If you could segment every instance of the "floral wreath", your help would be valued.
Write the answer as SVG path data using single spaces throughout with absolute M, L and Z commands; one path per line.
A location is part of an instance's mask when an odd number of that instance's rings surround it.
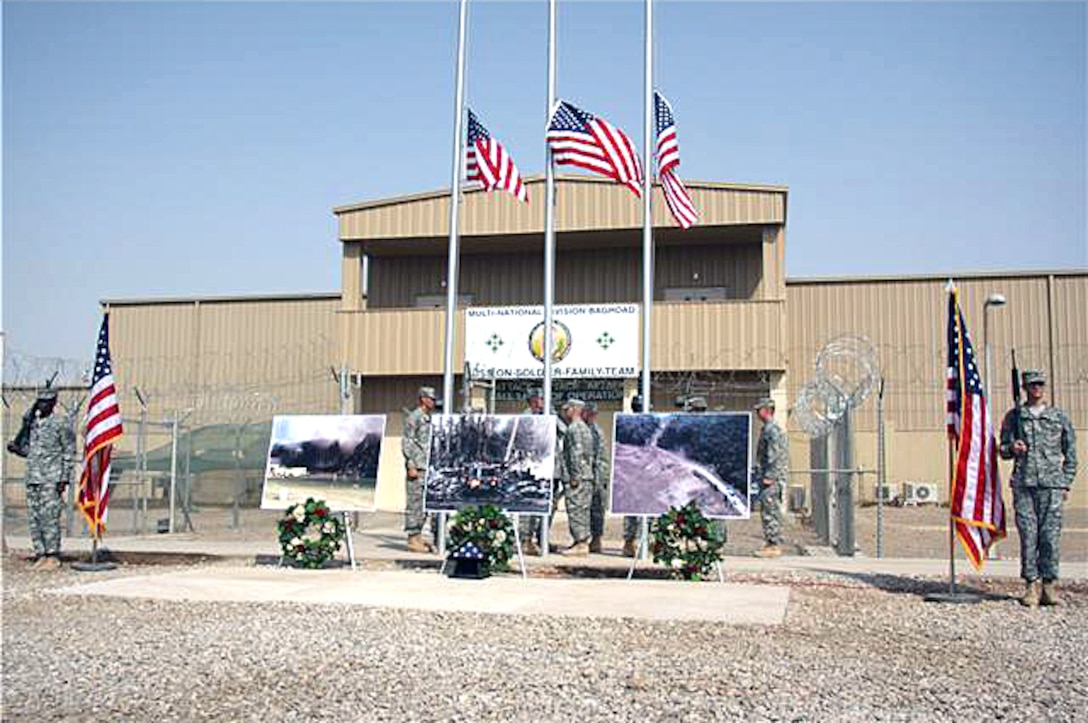
M 448 530 L 450 538 L 449 555 L 454 555 L 461 546 L 468 542 L 474 543 L 487 554 L 487 565 L 493 569 L 505 569 L 509 560 L 513 554 L 514 530 L 510 518 L 497 507 L 492 505 L 462 507 L 452 519 Z
M 278 521 L 279 540 L 284 560 L 289 560 L 297 566 L 309 568 L 320 568 L 338 552 L 345 535 L 345 527 L 342 520 L 334 516 L 325 501 L 308 498 L 305 502 L 293 505 L 286 510 L 283 518 Z
M 651 527 L 652 540 L 651 547 L 654 561 L 668 568 L 671 578 L 695 581 L 707 579 L 712 573 L 716 564 L 722 559 L 723 537 L 719 529 L 708 520 L 693 501 L 681 508 L 670 507 L 669 511 L 654 520 Z

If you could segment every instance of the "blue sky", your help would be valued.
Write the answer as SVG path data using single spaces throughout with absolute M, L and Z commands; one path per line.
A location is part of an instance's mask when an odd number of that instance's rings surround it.
M 3 324 L 9 348 L 40 356 L 91 357 L 100 298 L 337 290 L 339 252 L 332 206 L 449 186 L 457 3 L 3 3 L 3 8 Z M 787 270 L 793 276 L 1088 267 L 1086 200 L 1086 5 L 1082 3 L 656 3 L 655 83 L 675 105 L 684 177 L 790 186 Z M 486 125 L 507 145 L 525 174 L 541 172 L 546 98 L 546 2 L 473 2 L 470 12 L 467 99 Z M 565 1 L 559 6 L 559 93 L 642 138 L 642 3 Z

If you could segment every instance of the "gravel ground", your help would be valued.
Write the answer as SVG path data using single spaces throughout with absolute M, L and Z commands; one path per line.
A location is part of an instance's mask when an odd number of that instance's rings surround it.
M 740 582 L 789 584 L 792 594 L 784 626 L 716 627 L 703 624 L 411 612 L 354 607 L 281 604 L 220 604 L 50 596 L 42 590 L 88 579 L 68 570 L 50 573 L 27 571 L 25 562 L 8 557 L 3 564 L 3 720 L 11 720 L 427 720 L 837 720 L 1088 720 L 1088 583 L 1069 583 L 1063 607 L 1027 611 L 1005 596 L 1017 589 L 1013 581 L 983 581 L 989 599 L 976 606 L 940 606 L 923 602 L 919 594 L 941 583 L 880 576 L 847 580 L 812 574 L 732 578 Z M 133 566 L 95 576 L 163 573 L 182 568 Z

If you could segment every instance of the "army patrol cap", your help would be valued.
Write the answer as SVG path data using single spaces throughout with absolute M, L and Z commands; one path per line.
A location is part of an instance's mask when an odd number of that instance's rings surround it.
M 436 393 L 434 388 L 429 386 L 421 386 L 419 389 L 418 396 L 421 398 L 425 397 L 429 398 L 433 400 L 436 399 Z
M 51 388 L 45 388 L 38 392 L 37 399 L 39 401 L 56 401 L 58 397 L 58 394 L 56 390 Z
M 564 406 L 569 407 L 586 408 L 586 402 L 578 398 L 572 398 L 568 398 Z
M 530 387 L 527 392 L 526 398 L 529 399 L 536 397 L 543 398 L 543 389 L 540 387 Z
M 705 397 L 699 396 L 692 396 L 687 401 L 687 405 L 689 409 L 702 411 L 707 409 L 708 406 Z
M 774 410 L 775 406 L 775 402 L 770 396 L 766 396 L 759 399 L 759 401 L 752 407 L 756 410 L 767 408 Z
M 597 412 L 598 408 L 597 404 L 591 401 L 585 403 L 584 406 L 585 412 Z
M 1046 378 L 1044 372 L 1036 370 L 1025 370 L 1022 374 L 1022 386 L 1026 387 L 1031 384 L 1046 384 Z

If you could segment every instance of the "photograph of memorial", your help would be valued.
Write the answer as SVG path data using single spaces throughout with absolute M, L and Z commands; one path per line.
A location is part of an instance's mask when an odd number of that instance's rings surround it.
M 544 514 L 550 511 L 554 459 L 556 426 L 552 417 L 526 415 L 437 415 L 431 419 L 432 434 L 424 508 L 431 510 L 455 510 L 466 506 L 492 504 L 510 512 Z
M 338 511 L 373 510 L 375 506 L 377 474 L 386 415 L 289 415 L 274 417 L 261 504 L 262 509 L 281 509 L 312 497 L 325 500 L 332 509 Z
M 716 413 L 626 414 L 615 415 L 611 513 L 616 514 L 659 516 L 673 506 L 682 506 L 694 500 L 706 516 L 725 519 L 747 518 L 750 513 L 749 489 L 751 417 L 748 413 Z

